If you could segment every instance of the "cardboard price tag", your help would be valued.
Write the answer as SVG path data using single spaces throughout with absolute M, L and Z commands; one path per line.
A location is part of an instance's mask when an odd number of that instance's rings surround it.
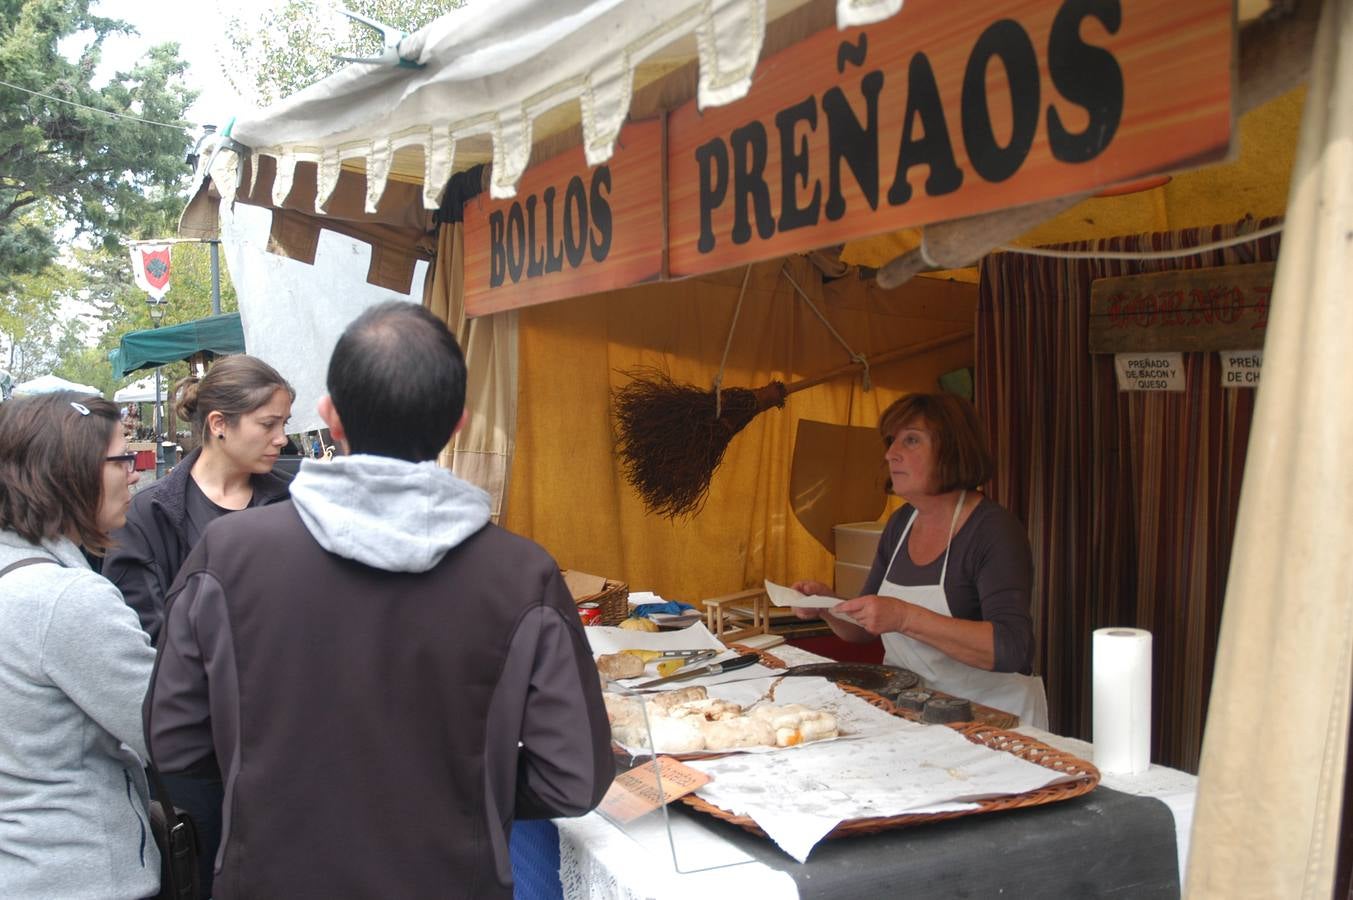
M 617 824 L 628 823 L 696 790 L 711 780 L 711 776 L 686 766 L 672 758 L 663 756 L 652 762 L 643 764 L 617 776 L 597 809 L 601 814 Z M 657 792 L 660 780 L 662 792 Z

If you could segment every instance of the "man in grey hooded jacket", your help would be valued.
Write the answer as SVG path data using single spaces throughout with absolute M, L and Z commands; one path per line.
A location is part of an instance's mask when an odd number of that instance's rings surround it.
M 416 305 L 396 302 L 373 307 L 349 325 L 334 350 L 320 412 L 346 456 L 303 463 L 289 502 L 233 514 L 209 525 L 168 594 L 163 656 L 148 707 L 151 753 L 164 771 L 194 770 L 213 753 L 225 780 L 223 827 L 215 881 L 216 898 L 509 897 L 513 891 L 508 843 L 512 819 L 581 815 L 599 803 L 613 775 L 609 729 L 594 665 L 573 603 L 554 562 L 541 547 L 490 524 L 488 495 L 438 466 L 434 459 L 462 420 L 466 367 L 446 325 Z

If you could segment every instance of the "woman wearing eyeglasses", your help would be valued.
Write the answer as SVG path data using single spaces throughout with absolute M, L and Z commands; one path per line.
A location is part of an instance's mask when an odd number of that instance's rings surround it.
M 156 657 L 148 639 L 115 586 L 91 570 L 80 548 L 97 555 L 109 546 L 111 532 L 123 524 L 137 475 L 121 429 L 117 406 L 105 400 L 65 392 L 0 403 L 0 896 L 13 900 L 28 898 L 145 898 L 158 891 L 160 862 L 148 823 L 141 708 Z
M 201 436 L 201 444 L 165 476 L 138 492 L 128 513 L 126 525 L 113 535 L 115 543 L 101 571 L 121 589 L 128 605 L 134 609 L 151 641 L 157 641 L 165 616 L 164 600 L 185 559 L 211 522 L 234 511 L 283 501 L 289 497 L 289 476 L 272 471 L 288 438 L 285 432 L 295 394 L 288 382 L 270 365 L 254 357 L 242 354 L 219 359 L 202 379 L 191 377 L 178 383 L 174 391 L 179 415 Z M 198 828 L 202 897 L 211 896 L 214 864 L 220 837 L 222 782 L 216 759 L 211 756 L 182 771 L 162 774 L 175 803 L 190 812 Z

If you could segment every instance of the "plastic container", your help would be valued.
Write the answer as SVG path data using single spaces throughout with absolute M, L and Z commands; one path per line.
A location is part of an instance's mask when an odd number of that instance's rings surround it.
M 870 569 L 870 565 L 858 565 L 838 561 L 835 565 L 834 592 L 838 595 L 848 599 L 859 595 Z
M 867 568 L 872 564 L 884 526 L 883 522 L 858 522 L 834 525 L 835 555 L 838 562 L 861 565 Z

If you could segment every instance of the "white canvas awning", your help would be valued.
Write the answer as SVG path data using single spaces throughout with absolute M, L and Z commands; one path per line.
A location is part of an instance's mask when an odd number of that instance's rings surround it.
M 154 376 L 149 376 L 120 389 L 112 396 L 115 403 L 126 403 L 154 402 L 156 396 Z M 159 399 L 164 400 L 167 393 L 167 385 L 162 385 Z
M 529 160 L 534 139 L 580 126 L 589 164 L 608 160 L 635 91 L 699 59 L 698 99 L 702 107 L 728 104 L 746 95 L 763 48 L 767 24 L 812 2 L 808 0 L 503 0 L 492 4 L 472 4 L 453 11 L 401 41 L 398 52 L 405 65 L 356 64 L 256 114 L 236 120 L 228 136 L 251 149 L 254 174 L 262 155 L 277 160 L 272 196 L 279 207 L 291 190 L 298 161 L 318 165 L 315 211 L 323 214 L 343 168 L 359 167 L 366 172 L 366 211 L 374 213 L 390 177 L 423 183 L 423 206 L 434 210 L 451 173 L 491 159 L 493 197 L 510 197 Z M 900 11 L 903 0 L 836 0 L 836 23 L 841 28 L 880 21 Z M 232 198 L 240 160 L 222 153 L 212 173 L 224 197 Z
M 102 392 L 94 387 L 73 382 L 54 375 L 49 374 L 15 385 L 13 389 L 14 395 L 18 396 L 48 393 L 63 391 L 71 391 L 89 395 L 102 396 Z

